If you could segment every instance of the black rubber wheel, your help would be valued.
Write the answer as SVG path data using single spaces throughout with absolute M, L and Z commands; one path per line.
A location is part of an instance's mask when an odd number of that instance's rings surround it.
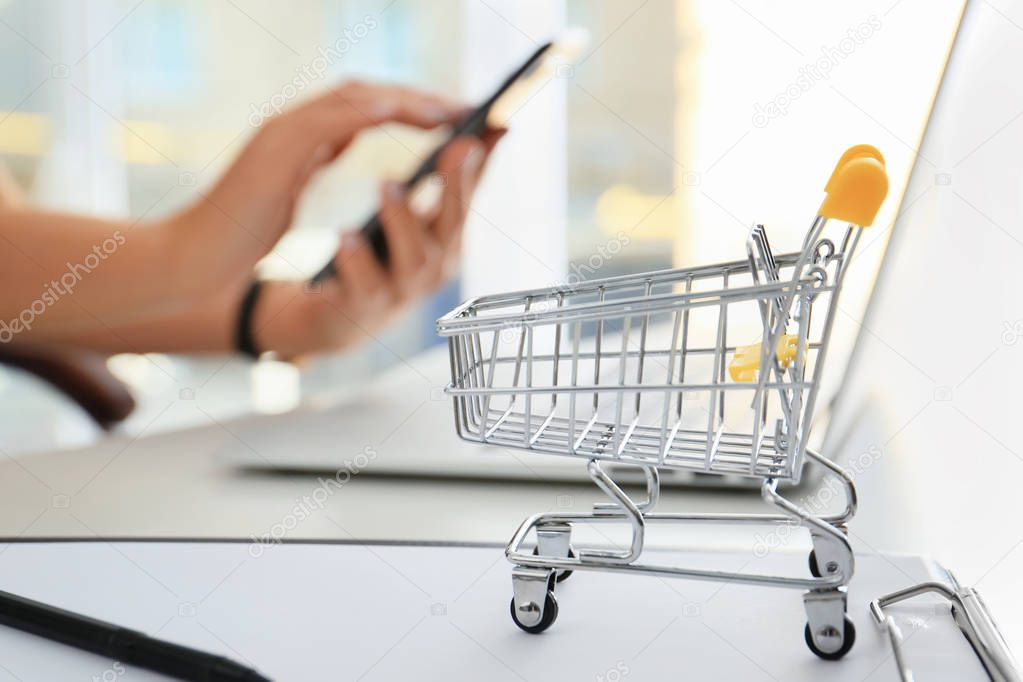
M 519 621 L 514 598 L 510 601 L 510 613 L 513 620 L 517 626 L 526 632 L 532 634 L 538 634 L 544 631 L 554 623 L 558 614 L 558 604 L 554 596 L 553 592 L 549 591 L 546 594 L 543 615 L 541 619 L 537 624 L 530 626 L 525 625 Z
M 561 583 L 573 574 L 574 571 L 569 569 L 565 569 L 554 572 L 556 573 L 556 582 Z M 570 548 L 568 554 L 569 558 L 577 558 L 574 550 Z M 532 554 L 535 556 L 539 556 L 538 547 L 534 547 Z
M 825 660 L 839 660 L 850 651 L 855 642 L 856 635 L 855 626 L 847 614 L 844 618 L 844 639 L 841 648 L 833 652 L 827 653 L 823 652 L 816 648 L 811 632 L 809 624 L 804 627 L 804 638 L 809 649 L 817 656 Z
M 810 572 L 812 576 L 817 577 L 822 577 L 816 556 L 815 551 L 811 549 L 808 556 L 808 563 Z

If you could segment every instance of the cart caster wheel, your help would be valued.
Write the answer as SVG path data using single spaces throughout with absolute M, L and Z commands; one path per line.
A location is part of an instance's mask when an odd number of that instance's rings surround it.
M 816 555 L 815 551 L 811 549 L 808 556 L 808 563 L 810 572 L 812 576 L 817 577 L 822 577 L 817 561 Z
M 556 582 L 560 583 L 567 579 L 572 575 L 574 571 L 569 569 L 556 571 Z M 570 548 L 568 554 L 568 558 L 577 558 L 574 550 Z M 539 555 L 538 547 L 534 547 L 532 554 L 535 556 Z
M 822 577 L 823 575 L 819 566 L 815 550 L 811 550 L 808 556 L 808 564 L 811 575 L 815 577 Z M 837 569 L 837 565 L 833 564 L 833 568 Z
M 531 626 L 524 624 L 519 620 L 514 597 L 510 603 L 510 610 L 511 616 L 516 625 L 523 630 L 531 634 L 538 634 L 544 631 L 554 623 L 558 614 L 558 604 L 552 591 L 548 590 L 546 594 L 542 617 L 539 622 Z
M 809 624 L 804 627 L 804 638 L 809 649 L 820 658 L 827 660 L 836 660 L 840 659 L 851 650 L 855 641 L 856 633 L 854 624 L 847 614 L 844 618 L 844 636 L 842 645 L 838 650 L 831 652 L 823 652 L 816 647 L 811 632 Z

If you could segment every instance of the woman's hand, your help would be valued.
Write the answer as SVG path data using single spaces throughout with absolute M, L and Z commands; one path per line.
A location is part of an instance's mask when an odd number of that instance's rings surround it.
M 352 82 L 333 89 L 302 105 L 271 119 L 262 127 L 218 183 L 187 210 L 168 221 L 169 240 L 182 271 L 191 275 L 182 284 L 201 300 L 212 292 L 237 286 L 249 279 L 254 263 L 270 251 L 291 224 L 299 195 L 315 171 L 338 157 L 361 131 L 390 121 L 426 129 L 456 121 L 466 110 L 433 95 L 403 87 Z
M 361 131 L 389 121 L 424 128 L 451 123 L 465 114 L 465 109 L 428 94 L 392 85 L 347 84 L 267 122 L 220 181 L 190 207 L 160 223 L 135 230 L 132 224 L 29 211 L 0 210 L 0 233 L 21 256 L 3 261 L 19 289 L 0 299 L 0 324 L 18 315 L 38 294 L 35 282 L 62 277 L 65 262 L 76 262 L 113 234 L 124 237 L 115 252 L 75 284 L 74 297 L 64 296 L 32 319 L 18 339 L 71 343 L 111 352 L 224 352 L 233 350 L 239 303 L 253 275 L 253 267 L 290 227 L 298 197 L 314 171 L 336 158 Z M 389 264 L 383 268 L 356 235 L 347 237 L 335 258 L 339 275 L 313 290 L 304 282 L 267 282 L 254 310 L 253 331 L 257 347 L 286 357 L 345 348 L 374 334 L 404 306 L 440 285 L 459 252 L 462 227 L 485 160 L 504 131 L 492 131 L 483 141 L 466 137 L 452 142 L 441 156 L 437 169 L 446 182 L 438 208 L 426 216 L 414 212 L 399 185 L 387 184 L 381 199 L 381 217 L 390 253 Z
M 482 141 L 467 137 L 458 139 L 448 146 L 438 162 L 438 172 L 444 180 L 444 190 L 437 208 L 425 216 L 414 211 L 399 182 L 384 182 L 380 194 L 380 215 L 389 249 L 389 261 L 386 268 L 378 263 L 371 249 L 357 232 L 346 233 L 335 259 L 338 277 L 327 280 L 318 288 L 310 288 L 305 282 L 269 282 L 264 288 L 253 323 L 256 346 L 262 350 L 271 350 L 286 358 L 322 351 L 345 349 L 371 338 L 405 306 L 437 288 L 446 278 L 460 253 L 462 230 L 472 197 L 489 154 L 503 134 L 503 130 L 490 132 Z

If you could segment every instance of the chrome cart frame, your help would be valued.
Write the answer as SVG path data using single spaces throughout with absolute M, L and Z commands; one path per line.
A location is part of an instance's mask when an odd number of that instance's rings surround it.
M 850 474 L 806 446 L 810 424 L 843 279 L 864 225 L 870 225 L 887 189 L 883 160 L 875 148 L 860 145 L 846 152 L 828 184 L 828 197 L 807 233 L 800 251 L 775 257 L 760 224 L 750 232 L 745 260 L 700 267 L 660 271 L 478 298 L 463 304 L 436 322 L 439 335 L 449 338 L 451 382 L 445 391 L 453 397 L 456 428 L 462 439 L 586 460 L 590 478 L 611 500 L 586 513 L 543 513 L 524 520 L 505 551 L 513 567 L 512 619 L 526 632 L 539 633 L 554 623 L 558 610 L 554 587 L 576 570 L 625 572 L 802 589 L 807 622 L 804 635 L 809 648 L 822 658 L 838 659 L 852 647 L 856 632 L 846 613 L 846 586 L 854 572 L 854 557 L 845 530 L 856 509 L 856 493 Z M 813 545 L 809 575 L 776 575 L 708 570 L 641 563 L 647 524 L 693 523 L 806 527 Z M 661 468 L 760 478 L 763 499 L 779 511 L 773 515 L 656 513 Z M 845 489 L 846 507 L 839 515 L 816 514 L 778 494 L 779 481 L 799 482 L 805 458 L 821 466 Z M 628 525 L 632 539 L 624 548 L 572 547 L 573 526 L 610 523 Z M 615 482 L 604 465 L 640 467 L 646 479 L 646 499 L 634 499 Z

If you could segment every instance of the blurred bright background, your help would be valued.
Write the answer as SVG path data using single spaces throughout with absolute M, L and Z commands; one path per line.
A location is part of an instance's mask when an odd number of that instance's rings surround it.
M 965 583 L 979 584 L 1014 645 L 1023 634 L 1020 581 L 1018 403 L 1008 382 L 1023 371 L 1023 307 L 1017 271 L 1020 255 L 1023 95 L 1016 65 L 1023 63 L 1023 12 L 1012 0 L 976 1 L 924 147 L 921 134 L 963 2 L 948 0 L 873 0 L 848 2 L 737 0 L 238 0 L 0 0 L 0 157 L 38 204 L 146 220 L 173 212 L 215 181 L 248 139 L 265 106 L 295 103 L 349 77 L 409 83 L 473 102 L 483 97 L 539 43 L 570 25 L 587 29 L 591 41 L 578 65 L 559 71 L 515 116 L 473 208 L 460 277 L 382 336 L 354 353 L 290 366 L 217 357 L 119 356 L 111 364 L 135 388 L 141 407 L 122 429 L 129 434 L 154 433 L 242 413 L 285 411 L 303 397 L 362 390 L 367 380 L 399 364 L 414 378 L 416 354 L 437 343 L 433 320 L 464 298 L 478 294 L 743 256 L 746 232 L 755 220 L 767 224 L 776 251 L 795 249 L 822 198 L 822 186 L 840 152 L 853 143 L 871 142 L 886 154 L 893 189 L 875 225 L 865 236 L 843 293 L 824 392 L 835 391 L 853 340 L 865 323 L 860 362 L 847 387 L 857 416 L 836 429 L 845 455 L 885 451 L 884 464 L 860 474 L 863 505 L 852 532 L 867 550 L 925 552 L 959 571 Z M 341 230 L 361 223 L 372 209 L 379 179 L 406 174 L 439 137 L 391 127 L 368 135 L 310 187 L 293 230 L 262 265 L 268 273 L 302 278 L 327 260 Z M 101 435 L 77 410 L 37 380 L 4 370 L 0 372 L 0 453 L 88 443 Z M 485 514 L 535 512 L 522 489 L 474 481 L 462 492 L 427 490 L 431 504 L 448 496 L 475 504 L 477 513 L 448 520 L 451 537 L 507 530 Z M 182 499 L 172 477 L 141 488 L 171 526 L 230 512 L 228 503 L 202 507 L 199 493 Z M 116 526 L 121 503 L 100 497 L 149 465 L 141 451 L 95 492 L 96 527 L 137 529 L 134 517 Z M 864 324 L 866 298 L 899 209 L 903 215 L 880 302 Z M 62 535 L 60 511 L 41 516 L 27 503 L 10 527 Z M 266 486 L 234 518 L 248 522 L 272 507 L 269 483 L 244 479 L 238 488 Z M 33 503 L 52 494 L 25 470 L 7 481 Z M 201 494 L 228 480 L 225 476 L 193 485 Z M 917 172 L 900 202 L 918 148 Z
M 190 388 L 202 410 L 172 407 L 153 429 L 176 428 L 212 416 L 286 409 L 308 393 L 344 390 L 437 342 L 432 322 L 466 296 L 743 256 L 746 231 L 754 221 L 768 225 L 776 251 L 795 249 L 820 200 L 822 186 L 840 152 L 852 143 L 872 142 L 886 153 L 893 190 L 874 233 L 867 236 L 845 298 L 846 330 L 836 335 L 847 353 L 918 143 L 960 8 L 961 2 L 770 3 L 703 0 L 381 0 L 213 1 L 131 0 L 0 0 L 0 59 L 9 67 L 0 86 L 0 156 L 37 203 L 51 207 L 149 220 L 170 213 L 215 181 L 270 107 L 288 106 L 347 78 L 411 83 L 471 102 L 482 98 L 537 45 L 569 25 L 587 29 L 591 41 L 578 64 L 559 71 L 515 116 L 470 219 L 461 276 L 383 336 L 355 352 L 305 363 L 300 370 L 270 362 L 257 368 L 234 359 L 125 355 L 112 359 L 112 367 L 138 391 L 142 406 L 123 428 L 133 433 L 147 427 L 167 400 Z M 372 211 L 379 179 L 408 173 L 439 137 L 392 127 L 367 135 L 309 189 L 293 230 L 263 263 L 266 273 L 300 278 L 318 269 L 335 247 L 339 230 L 358 224 Z M 4 442 L 13 449 L 76 444 L 96 436 L 84 417 L 56 410 L 50 390 L 21 375 L 1 373 L 0 393 L 6 404 Z

